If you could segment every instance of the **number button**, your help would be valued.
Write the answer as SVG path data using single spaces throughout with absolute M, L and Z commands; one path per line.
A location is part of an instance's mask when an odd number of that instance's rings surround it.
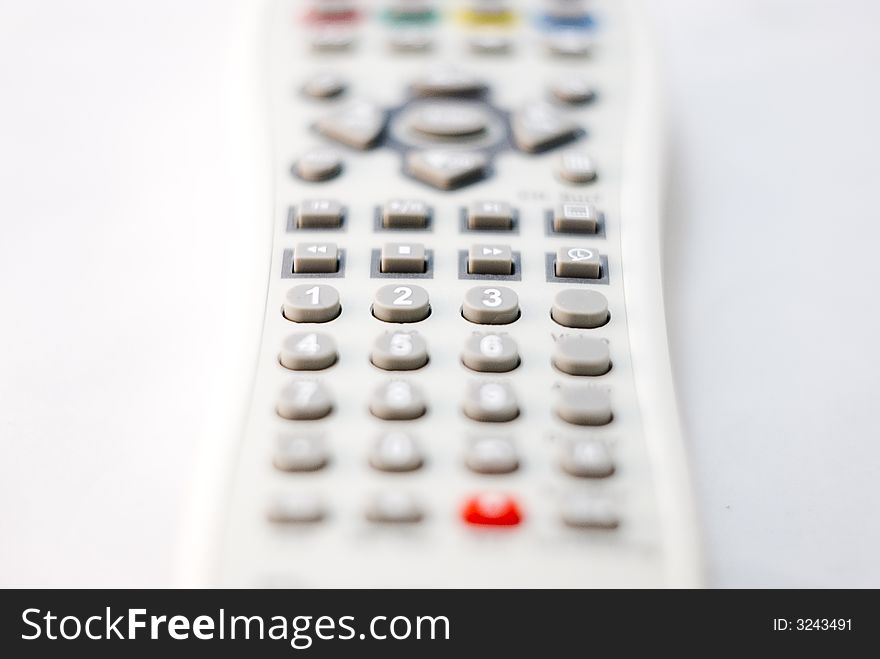
M 277 469 L 284 471 L 304 472 L 322 469 L 329 462 L 329 455 L 326 445 L 320 436 L 299 435 L 291 436 L 284 435 L 279 437 L 274 458 L 274 464 Z
M 494 382 L 474 382 L 469 385 L 463 407 L 464 413 L 473 420 L 485 422 L 506 422 L 515 419 L 519 414 L 518 404 L 512 388 L 508 383 Z
M 296 286 L 288 290 L 283 306 L 283 316 L 289 320 L 296 322 L 306 322 L 321 323 L 330 321 L 337 317 L 341 311 L 340 301 L 338 292 L 331 286 L 322 284 L 316 285 L 305 284 Z
M 308 333 L 299 333 L 291 335 L 284 340 L 279 358 L 280 363 L 286 368 L 293 370 L 321 370 L 332 366 L 337 360 L 337 350 L 334 340 L 328 335 L 312 332 Z
M 520 312 L 517 294 L 512 289 L 497 286 L 471 288 L 466 294 L 462 309 L 463 317 L 473 323 L 494 325 L 512 323 L 519 317 Z
M 405 285 L 390 284 L 379 288 L 375 295 L 373 305 L 373 315 L 377 318 L 386 322 L 403 323 L 418 322 L 428 317 L 430 313 L 430 305 L 427 291 L 421 287 L 409 284 Z
M 379 438 L 370 456 L 370 463 L 372 467 L 380 471 L 395 472 L 403 472 L 417 470 L 422 466 L 423 460 L 420 450 L 414 439 L 406 432 L 390 432 Z
M 382 385 L 374 391 L 370 404 L 370 410 L 374 416 L 386 420 L 412 420 L 423 416 L 427 410 L 425 400 L 420 390 L 406 381 L 395 380 Z
M 371 355 L 371 362 L 376 366 L 385 370 L 413 370 L 423 367 L 428 361 L 427 345 L 424 339 L 416 332 L 399 332 L 388 332 L 382 335 L 375 341 Z
M 464 365 L 473 370 L 483 372 L 507 372 L 516 368 L 520 361 L 516 342 L 506 334 L 486 333 L 474 333 L 467 339 L 462 355 L 462 361 Z
M 466 457 L 466 464 L 469 469 L 477 473 L 486 474 L 500 474 L 514 472 L 519 465 L 516 449 L 511 441 L 501 438 L 479 438 L 471 444 Z
M 277 413 L 283 418 L 291 420 L 311 420 L 323 418 L 331 412 L 333 405 L 331 397 L 325 387 L 315 380 L 299 380 L 291 383 L 282 390 L 277 405 Z

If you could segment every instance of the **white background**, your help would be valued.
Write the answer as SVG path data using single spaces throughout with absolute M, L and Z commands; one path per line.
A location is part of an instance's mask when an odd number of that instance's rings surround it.
M 210 349 L 224 295 L 221 273 L 230 223 L 237 213 L 235 168 L 226 160 L 235 131 L 224 109 L 240 88 L 235 0 L 78 0 L 0 0 L 0 536 L 0 586 L 153 586 L 169 584 L 181 510 L 193 465 L 193 441 L 211 408 L 209 380 L 224 356 Z M 669 105 L 668 312 L 674 364 L 706 538 L 710 584 L 718 586 L 880 586 L 880 429 L 880 314 L 878 297 L 880 104 L 878 84 L 880 5 L 869 0 L 652 0 Z

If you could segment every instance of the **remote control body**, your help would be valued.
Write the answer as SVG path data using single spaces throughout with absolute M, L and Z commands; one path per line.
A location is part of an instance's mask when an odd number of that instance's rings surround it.
M 200 561 L 207 584 L 227 586 L 362 587 L 542 587 L 695 586 L 701 582 L 694 518 L 667 349 L 661 273 L 661 146 L 656 83 L 645 25 L 631 1 L 489 3 L 484 16 L 478 3 L 310 3 L 280 0 L 266 4 L 263 60 L 274 197 L 273 217 L 250 219 L 272 225 L 272 248 L 264 263 L 267 285 L 264 326 L 243 428 L 233 423 L 205 449 L 231 456 L 205 515 L 217 520 Z M 425 5 L 425 14 L 394 14 L 395 5 Z M 586 13 L 555 14 L 546 7 L 582 5 Z

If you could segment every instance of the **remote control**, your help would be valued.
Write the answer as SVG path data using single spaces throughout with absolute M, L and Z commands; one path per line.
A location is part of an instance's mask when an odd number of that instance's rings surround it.
M 694 586 L 700 583 L 698 543 L 668 356 L 661 278 L 661 145 L 657 93 L 648 36 L 635 3 L 619 0 L 380 2 L 278 0 L 269 4 L 264 37 L 267 116 L 273 153 L 274 218 L 253 218 L 274 228 L 263 328 L 246 422 L 230 432 L 233 459 L 216 501 L 219 529 L 201 559 L 210 585 L 318 587 L 545 587 Z

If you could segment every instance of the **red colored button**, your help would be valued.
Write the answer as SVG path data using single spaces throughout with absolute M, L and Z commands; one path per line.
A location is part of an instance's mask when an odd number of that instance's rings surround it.
M 358 21 L 361 17 L 360 12 L 355 9 L 333 7 L 329 8 L 313 8 L 307 12 L 304 19 L 306 23 L 353 23 Z
M 520 523 L 522 519 L 521 513 L 515 501 L 509 496 L 496 493 L 486 493 L 471 498 L 466 502 L 461 515 L 467 523 L 476 525 L 497 526 L 514 526 Z

